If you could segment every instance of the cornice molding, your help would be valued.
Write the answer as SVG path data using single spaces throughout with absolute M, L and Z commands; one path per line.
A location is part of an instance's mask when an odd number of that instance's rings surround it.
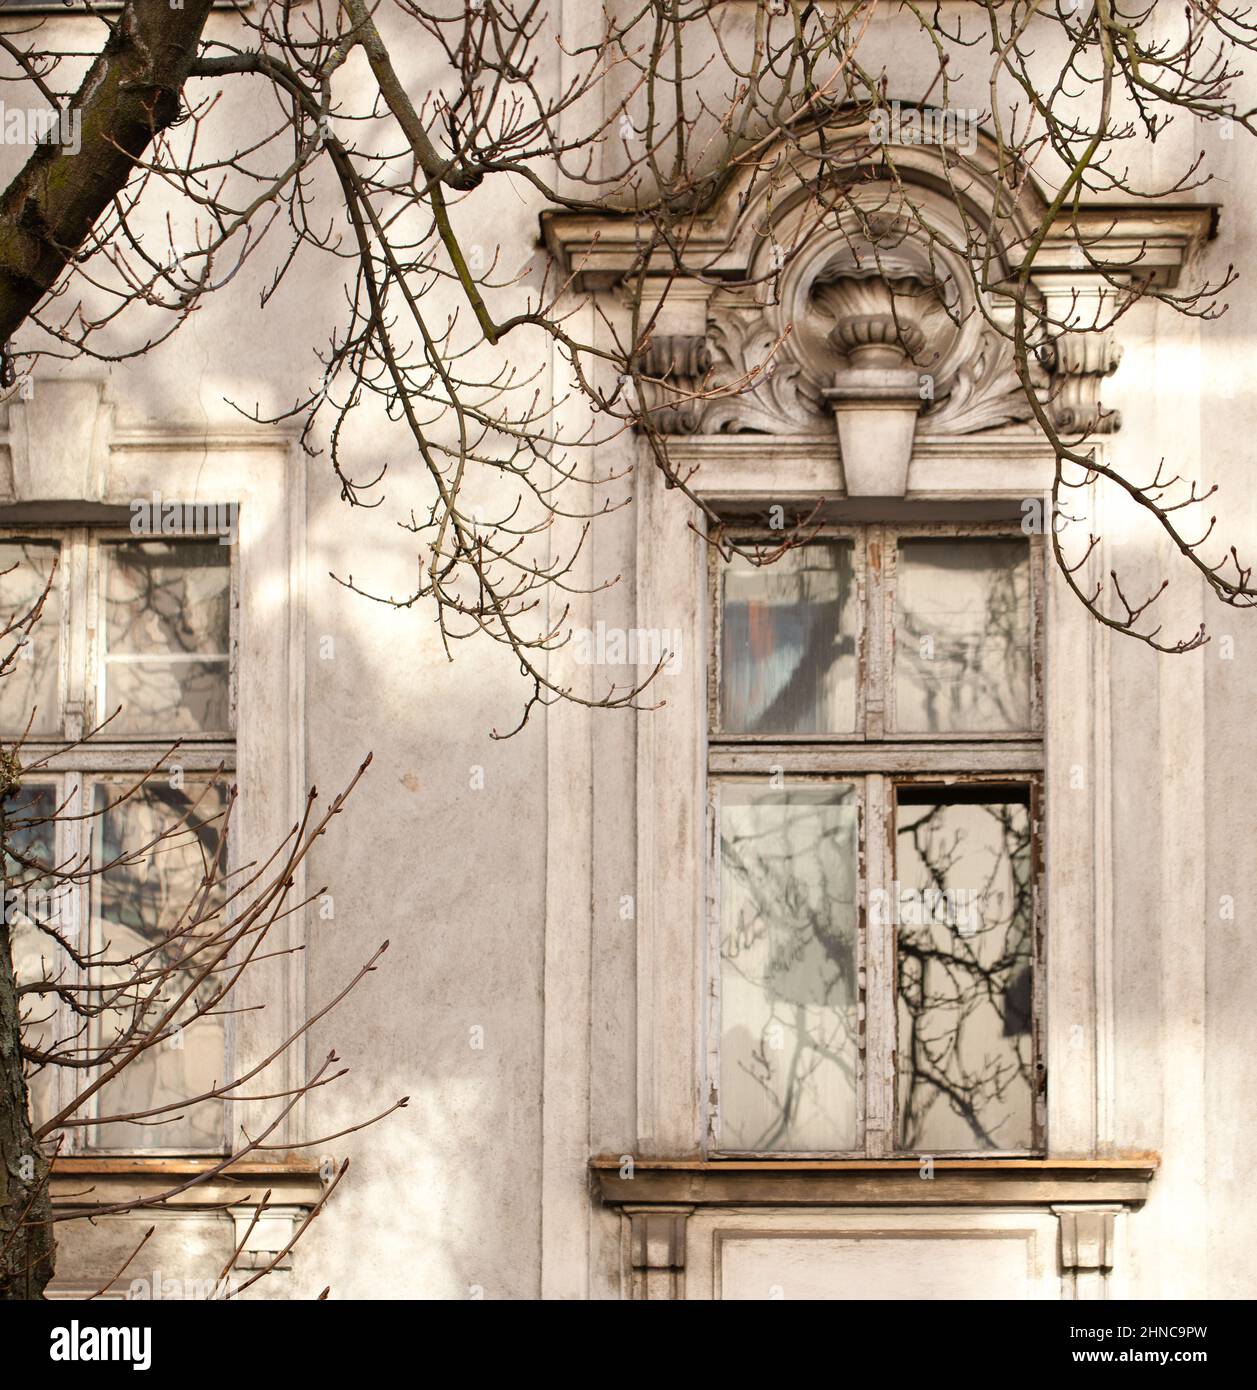
M 1171 204 L 1117 203 L 1088 205 L 1073 214 L 1057 216 L 1035 259 L 1034 278 L 1050 275 L 1076 276 L 1090 268 L 1085 256 L 1080 263 L 1077 250 L 1083 246 L 1091 259 L 1113 275 L 1128 269 L 1131 280 L 1147 282 L 1158 288 L 1175 288 L 1183 270 L 1216 234 L 1222 205 L 1214 203 Z
M 1114 274 L 1129 269 L 1132 279 L 1146 279 L 1159 288 L 1175 288 L 1183 269 L 1216 234 L 1222 205 L 1204 202 L 1185 204 L 1114 203 L 1089 205 L 1055 219 L 1035 259 L 1034 275 L 1078 275 L 1087 271 L 1092 261 Z M 601 214 L 548 212 L 541 214 L 542 237 L 546 246 L 579 291 L 600 291 L 613 287 L 638 266 L 641 249 L 641 231 L 631 214 L 612 208 Z M 714 281 L 734 278 L 745 271 L 729 241 L 730 229 L 714 218 L 700 219 L 686 241 L 687 262 L 704 268 Z M 661 256 L 653 270 L 663 276 L 672 267 Z M 1090 260 L 1077 254 L 1080 243 L 1090 253 Z

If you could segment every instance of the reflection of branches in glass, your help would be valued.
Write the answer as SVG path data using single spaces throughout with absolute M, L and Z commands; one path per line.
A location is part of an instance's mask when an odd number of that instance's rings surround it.
M 4 648 L 0 653 L 0 728 L 11 733 L 21 733 L 29 725 L 31 734 L 53 733 L 58 727 L 59 642 L 61 621 L 60 588 L 53 582 L 60 554 L 56 542 L 17 540 L 0 541 L 0 626 L 7 630 Z
M 856 1073 L 856 819 L 849 788 L 738 792 L 730 788 L 723 799 L 721 847 L 722 913 L 722 1141 L 726 1147 L 752 1150 L 837 1148 L 853 1146 Z
M 934 904 L 948 904 L 952 920 L 939 920 L 937 911 L 920 922 L 900 921 L 898 932 L 898 1049 L 900 1144 L 905 1149 L 1021 1148 L 1030 1146 L 1033 1048 L 1031 1017 L 1032 923 L 1031 847 L 1029 813 L 1024 800 L 901 805 L 898 832 L 900 887 L 935 890 Z
M 54 862 L 54 816 L 56 808 L 56 787 L 49 783 L 26 783 L 6 807 L 8 838 L 3 847 L 5 892 L 3 910 L 15 972 L 19 980 L 48 978 L 54 954 L 61 954 L 36 925 L 41 920 L 54 920 L 63 912 L 64 892 L 28 892 L 28 888 L 41 886 L 38 874 L 31 874 L 30 866 L 46 867 Z M 56 1018 L 55 1000 L 33 998 L 23 1000 L 18 1013 L 23 1036 L 42 1048 L 50 1038 L 47 1028 Z M 41 1090 L 43 1067 L 32 1067 L 26 1075 L 31 1091 Z
M 263 1008 L 286 956 L 303 948 L 286 934 L 318 895 L 297 890 L 303 866 L 365 771 L 369 757 L 342 793 L 321 811 L 313 789 L 288 833 L 250 861 L 230 871 L 224 853 L 238 796 L 211 777 L 192 777 L 182 786 L 169 770 L 176 743 L 135 774 L 98 777 L 85 807 L 78 775 L 63 776 L 90 739 L 48 749 L 20 739 L 0 743 L 0 852 L 4 910 L 0 920 L 0 1299 L 40 1297 L 52 1276 L 57 1233 L 63 1223 L 168 1206 L 191 1188 L 236 1176 L 242 1163 L 284 1150 L 320 1149 L 406 1104 L 406 1098 L 326 1135 L 287 1133 L 298 1106 L 347 1074 L 333 1051 L 306 1059 L 300 1050 L 315 1028 L 378 965 L 387 940 L 327 995 L 233 1058 L 224 1055 L 224 1018 Z M 53 1166 L 68 1148 L 158 1146 L 204 1154 L 189 1175 L 172 1176 L 155 1191 L 57 1208 L 52 1195 Z M 283 1251 L 234 1290 L 240 1293 L 278 1266 L 348 1170 L 345 1160 Z M 21 616 L 0 622 L 0 678 L 10 669 L 13 641 L 30 626 Z M 227 1100 L 242 1107 L 231 1135 L 221 1122 Z M 151 1230 L 101 1288 L 120 1278 L 152 1234 Z M 220 1279 L 236 1264 L 248 1234 L 233 1249 Z M 269 1193 L 256 1199 L 256 1220 L 269 1209 Z
M 117 728 L 136 732 L 225 730 L 227 726 L 227 650 L 229 642 L 229 574 L 227 550 L 212 542 L 152 542 L 111 546 L 105 602 L 109 709 L 123 705 Z
M 103 1009 L 97 1025 L 95 1045 L 105 1057 L 153 1023 L 177 998 L 190 991 L 188 1006 L 173 1019 L 179 1047 L 153 1049 L 143 1066 L 128 1068 L 101 1098 L 103 1108 L 116 1113 L 149 1110 L 168 1099 L 215 1086 L 223 1066 L 225 1011 L 215 1007 L 216 976 L 197 978 L 194 967 L 199 947 L 212 934 L 226 895 L 223 822 L 227 801 L 227 787 L 213 782 L 176 788 L 157 780 L 123 801 L 126 785 L 97 782 L 96 863 L 115 865 L 97 878 L 94 919 L 104 939 L 96 944 L 104 962 L 99 975 Z M 199 1147 L 219 1143 L 222 1135 L 222 1104 L 200 1107 L 183 1123 L 190 1128 L 185 1140 Z M 102 1144 L 170 1143 L 158 1130 L 129 1132 L 127 1126 L 102 1126 Z M 159 992 L 136 991 L 129 977 L 140 963 L 164 982 Z M 194 901 L 207 918 L 199 930 L 191 934 L 182 919 Z
M 1027 728 L 1029 721 L 1030 657 L 1030 590 L 1027 546 L 1019 541 L 904 541 L 900 548 L 900 579 L 897 621 L 897 663 L 900 721 L 903 728 L 930 731 Z
M 726 570 L 722 625 L 721 723 L 726 731 L 756 733 L 802 733 L 853 728 L 855 636 L 853 610 L 852 548 L 848 543 L 803 545 L 785 553 L 768 568 L 756 569 L 743 560 Z

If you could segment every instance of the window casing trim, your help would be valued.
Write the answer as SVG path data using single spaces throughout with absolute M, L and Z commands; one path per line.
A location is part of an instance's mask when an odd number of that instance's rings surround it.
M 195 780 L 237 770 L 235 732 L 130 734 L 111 740 L 108 726 L 85 743 L 75 744 L 100 724 L 105 696 L 103 584 L 106 546 L 111 543 L 205 541 L 205 536 L 190 532 L 170 532 L 151 537 L 108 525 L 68 523 L 35 527 L 0 526 L 0 541 L 54 541 L 59 547 L 59 565 L 54 581 L 61 596 L 58 687 L 61 734 L 41 734 L 24 740 L 23 747 L 33 752 L 40 763 L 31 780 L 55 785 L 58 804 L 84 808 L 93 807 L 96 784 L 121 776 L 168 775 L 176 766 Z M 60 1150 L 67 1155 L 170 1157 L 188 1153 L 187 1146 L 123 1146 L 91 1142 L 98 1125 L 68 1125 Z M 55 826 L 55 863 L 76 862 L 91 854 L 95 821 L 79 822 L 72 813 Z M 224 547 L 228 559 L 230 636 L 228 658 L 229 708 L 234 726 L 239 568 L 233 547 Z M 87 933 L 94 933 L 93 880 L 73 887 L 72 919 Z M 194 1150 L 199 1153 L 226 1152 L 232 1128 L 232 1099 L 228 1096 L 221 1103 L 222 1129 L 219 1145 Z M 61 1068 L 50 1073 L 49 1101 L 59 1110 L 72 1099 Z M 223 1021 L 225 1062 L 229 1070 L 235 1047 L 235 1018 L 230 1012 Z M 73 1026 L 67 1004 L 57 1000 L 55 1028 L 65 1037 Z M 230 837 L 225 871 L 232 875 L 240 865 L 237 837 Z M 103 1090 L 87 1101 L 88 1116 L 97 1119 Z M 96 1073 L 84 1073 L 82 1079 L 89 1082 Z
M 1044 744 L 1011 739 L 998 763 L 988 750 L 956 741 L 936 754 L 939 775 L 965 771 L 959 759 L 981 759 L 985 772 L 1039 774 L 1043 783 L 1043 911 L 1052 946 L 1045 958 L 1043 1055 L 1052 1078 L 1045 1100 L 1049 1155 L 1080 1158 L 1113 1151 L 1113 1012 L 1111 811 L 1106 773 L 1112 730 L 1105 681 L 1108 635 L 1089 618 L 1053 565 L 1045 563 L 1042 692 Z M 707 768 L 709 690 L 706 662 L 689 660 L 667 687 L 667 705 L 636 718 L 636 1153 L 641 1158 L 690 1159 L 703 1153 L 708 1113 L 707 1045 L 710 860 L 706 795 L 699 793 Z M 696 493 L 720 511 L 733 499 L 742 510 L 758 499 L 788 500 L 805 514 L 822 499 L 842 499 L 841 469 L 833 439 L 747 436 L 690 436 L 672 441 L 673 460 L 692 469 Z M 705 652 L 712 639 L 707 623 L 710 547 L 693 528 L 692 515 L 644 454 L 636 470 L 636 625 L 693 633 Z M 1042 504 L 1053 477 L 1053 457 L 1031 437 L 920 439 L 908 481 L 911 506 L 1019 515 L 1027 497 Z M 873 748 L 852 743 L 826 752 L 839 770 L 872 771 L 869 752 L 881 753 L 887 773 L 908 771 L 910 748 L 898 739 Z M 750 771 L 758 753 L 723 739 L 713 742 L 711 769 L 720 773 Z M 769 750 L 802 773 L 820 769 L 816 744 L 783 742 Z M 552 849 L 570 846 L 581 833 L 561 804 L 550 813 Z M 1076 578 L 1080 583 L 1101 581 L 1107 561 L 1103 539 Z M 595 791 L 594 815 L 613 813 Z M 1101 439 L 1094 445 L 1103 457 L 1112 445 Z
M 307 467 L 296 433 L 285 428 L 171 419 L 149 421 L 118 415 L 105 382 L 46 378 L 34 399 L 9 404 L 7 435 L 0 431 L 0 451 L 7 448 L 11 467 L 0 479 L 0 519 L 24 533 L 99 515 L 115 526 L 127 517 L 135 500 L 160 495 L 187 503 L 230 502 L 239 506 L 235 553 L 239 593 L 262 599 L 237 608 L 238 691 L 235 742 L 240 799 L 233 817 L 235 852 L 278 845 L 300 819 L 308 790 L 305 691 L 307 676 Z M 306 1015 L 305 956 L 294 948 L 304 937 L 311 911 L 288 914 L 270 933 L 275 955 L 242 980 L 240 1004 L 250 1010 L 234 1020 L 236 1062 L 244 1066 L 277 1052 Z M 277 1088 L 299 1090 L 306 1074 L 306 1041 L 302 1039 L 281 1054 L 269 1073 Z M 255 1133 L 274 1120 L 273 1107 L 263 1101 L 235 1101 L 232 1123 Z M 271 1136 L 275 1144 L 297 1144 L 305 1132 L 304 1102 L 297 1103 Z M 221 743 L 182 747 L 186 768 L 212 769 L 226 750 Z M 293 902 L 305 900 L 306 867 L 304 861 L 294 874 Z M 33 525 L 21 524 L 29 511 Z

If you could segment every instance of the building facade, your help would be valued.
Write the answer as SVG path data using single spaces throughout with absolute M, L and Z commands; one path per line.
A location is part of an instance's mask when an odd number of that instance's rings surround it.
M 387 507 L 349 510 L 334 475 L 270 418 L 304 388 L 326 320 L 319 271 L 297 275 L 262 313 L 252 266 L 160 349 L 124 364 L 44 364 L 8 405 L 0 445 L 0 522 L 6 556 L 35 574 L 58 549 L 58 597 L 35 651 L 50 746 L 122 702 L 135 716 L 48 765 L 49 791 L 92 797 L 176 738 L 187 783 L 231 777 L 242 791 L 232 853 L 242 865 L 284 839 L 312 786 L 333 795 L 371 752 L 370 771 L 302 869 L 308 904 L 280 933 L 242 1011 L 138 1080 L 152 1095 L 267 1054 L 389 941 L 378 968 L 271 1071 L 293 1086 L 333 1047 L 351 1073 L 286 1116 L 264 1158 L 190 1187 L 162 1206 L 65 1227 L 54 1290 L 68 1297 L 98 1288 L 154 1222 L 158 1233 L 115 1286 L 136 1296 L 201 1289 L 242 1240 L 240 1280 L 283 1251 L 345 1156 L 348 1176 L 257 1295 L 419 1298 L 1251 1298 L 1256 1217 L 1243 1182 L 1256 1154 L 1251 992 L 1257 863 L 1251 853 L 1256 636 L 1243 609 L 1223 608 L 1134 509 L 1085 494 L 1102 533 L 1084 571 L 1089 585 L 1118 567 L 1133 591 L 1173 580 L 1160 602 L 1167 628 L 1214 634 L 1195 652 L 1163 656 L 1094 622 L 1054 562 L 1044 509 L 1055 462 L 980 311 L 953 320 L 930 301 L 938 250 L 914 231 L 871 271 L 857 217 L 792 257 L 775 303 L 731 286 L 755 281 L 811 190 L 763 203 L 734 177 L 700 224 L 717 274 L 666 285 L 658 332 L 696 387 L 664 429 L 705 515 L 667 483 L 639 434 L 621 432 L 579 456 L 601 516 L 548 617 L 573 635 L 549 660 L 553 680 L 589 700 L 659 669 L 637 711 L 551 703 L 508 739 L 527 693 L 508 652 L 471 640 L 450 659 L 423 611 L 374 604 L 348 586 L 405 594 L 416 548 L 399 519 L 421 494 L 402 457 L 391 459 Z M 1257 293 L 1242 277 L 1216 323 L 1138 303 L 1108 334 L 1063 334 L 1042 369 L 1053 400 L 1118 469 L 1217 481 L 1219 526 L 1243 554 L 1257 539 L 1247 456 L 1257 408 L 1244 386 Z M 1168 289 L 1246 266 L 1255 175 L 1240 140 L 1214 151 L 1225 177 L 1195 197 L 1085 209 L 1110 267 L 1132 259 Z M 569 277 L 573 318 L 594 338 L 623 322 L 634 232 L 622 219 L 561 212 L 524 196 L 502 199 L 493 239 L 512 264 L 547 258 Z M 62 1151 L 53 1180 L 58 1203 L 110 1206 L 210 1171 L 227 1138 L 270 1112 L 243 1099 L 140 1146 L 106 1126 Z M 923 222 L 945 232 L 994 198 L 989 140 L 980 137 L 963 190 L 947 184 L 936 143 L 905 144 L 898 161 Z M 1037 259 L 1036 289 L 1085 315 L 1108 292 L 1063 222 Z M 809 539 L 764 569 L 724 558 L 711 544 L 712 522 L 771 549 L 783 525 L 808 517 Z M 142 936 L 152 896 L 136 882 L 83 910 Z M 577 412 L 555 352 L 541 374 L 559 417 Z M 102 834 L 137 838 L 163 813 L 156 801 Z M 893 191 L 869 168 L 865 211 L 883 216 Z M 900 56 L 905 101 L 927 56 L 908 43 Z M 913 332 L 935 352 L 928 390 L 910 359 Z M 1151 170 L 1192 144 L 1187 131 L 1144 153 Z M 1047 195 L 1034 181 L 1010 224 L 1041 217 Z M 546 539 L 567 554 L 584 522 L 559 518 Z M 904 40 L 891 13 L 869 39 L 885 55 Z M 749 377 L 748 389 L 704 398 L 700 383 Z M 760 346 L 781 341 L 776 371 L 756 377 Z M 391 445 L 360 441 L 364 474 Z M 405 1094 L 408 1107 L 354 1131 Z

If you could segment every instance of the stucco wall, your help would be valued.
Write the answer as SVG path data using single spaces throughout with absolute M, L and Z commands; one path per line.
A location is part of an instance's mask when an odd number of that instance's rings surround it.
M 358 432 L 351 459 L 366 477 L 388 461 L 382 507 L 350 509 L 324 458 L 306 466 L 304 698 L 304 719 L 272 734 L 303 743 L 308 781 L 332 794 L 370 750 L 372 770 L 310 862 L 309 888 L 327 883 L 335 918 L 308 913 L 305 976 L 311 1006 L 331 995 L 384 937 L 392 944 L 379 969 L 309 1039 L 312 1059 L 334 1046 L 352 1075 L 306 1106 L 306 1134 L 333 1134 L 409 1094 L 409 1107 L 379 1125 L 314 1150 L 351 1158 L 351 1173 L 270 1293 L 312 1295 L 329 1283 L 338 1297 L 522 1298 L 620 1293 L 619 1219 L 588 1201 L 581 1172 L 589 1154 L 635 1152 L 638 1139 L 635 932 L 622 900 L 636 893 L 636 721 L 669 715 L 537 710 L 514 739 L 491 738 L 514 725 L 528 691 L 507 652 L 482 639 L 456 644 L 451 664 L 428 611 L 375 604 L 336 583 L 331 574 L 400 598 L 414 582 L 415 540 L 397 523 L 429 495 L 403 435 L 379 422 Z M 1116 635 L 1108 642 L 1113 936 L 1107 1101 L 1096 1128 L 1111 1151 L 1156 1150 L 1163 1160 L 1148 1206 L 1129 1223 L 1128 1291 L 1135 1296 L 1253 1297 L 1257 1218 L 1243 1184 L 1257 1153 L 1251 964 L 1257 864 L 1252 853 L 1257 632 L 1248 613 L 1218 608 L 1186 564 L 1125 509 L 1113 511 L 1109 542 L 1129 592 L 1174 581 L 1160 603 L 1168 631 L 1187 634 L 1205 617 L 1215 640 L 1196 654 L 1163 657 Z M 1257 321 L 1257 282 L 1243 272 L 1221 322 L 1202 325 L 1140 308 L 1123 323 L 1124 362 L 1103 396 L 1124 415 L 1111 458 L 1130 473 L 1151 475 L 1163 454 L 1181 471 L 1220 483 L 1218 536 L 1251 555 L 1257 548 L 1257 505 L 1248 471 L 1257 410 L 1247 379 Z M 158 353 L 112 368 L 75 365 L 69 373 L 103 375 L 120 420 L 239 425 L 223 398 L 268 412 L 285 407 L 319 376 L 314 356 L 336 315 L 338 290 L 325 262 L 306 254 L 266 312 L 256 307 L 272 261 L 262 254 Z M 1202 263 L 1211 276 L 1250 265 L 1257 164 L 1240 136 L 1217 151 L 1219 182 L 1195 196 L 1222 202 L 1221 226 Z M 585 560 L 588 579 L 620 581 L 579 611 L 610 626 L 632 627 L 636 591 L 634 511 L 629 506 L 597 524 Z M 512 269 L 536 256 L 538 202 L 520 186 L 494 203 L 492 236 Z M 930 54 L 922 39 L 905 48 L 890 16 L 875 23 L 867 62 L 893 51 L 905 100 Z M 90 1277 L 123 1241 L 112 1228 L 68 1238 L 61 1262 Z M 1205 137 L 1184 128 L 1139 156 L 1168 171 Z M 625 438 L 597 454 L 599 470 L 628 459 L 634 446 Z M 977 62 L 952 99 L 986 98 Z M 549 350 L 521 341 L 521 353 L 550 380 Z M 402 49 L 415 84 L 428 80 L 423 53 Z M 685 660 L 702 660 L 701 633 L 689 632 Z M 598 495 L 623 501 L 635 485 L 621 480 Z M 588 1032 L 570 1037 L 572 1000 Z M 187 1246 L 199 1260 L 204 1229 Z

